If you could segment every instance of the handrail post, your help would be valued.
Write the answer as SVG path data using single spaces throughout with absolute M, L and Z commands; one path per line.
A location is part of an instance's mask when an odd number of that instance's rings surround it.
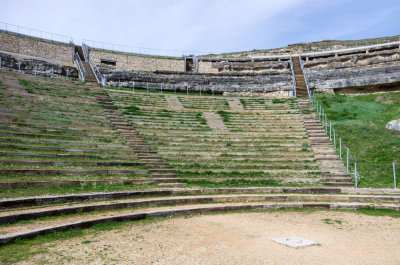
M 355 188 L 358 188 L 358 183 L 357 168 L 357 164 L 355 161 L 354 165 L 355 169 L 354 175 L 355 179 Z
M 325 130 L 326 134 L 328 130 L 328 126 L 327 117 L 325 113 Z
M 349 172 L 349 148 L 347 148 L 347 160 L 346 158 L 347 163 L 346 164 L 347 172 Z
M 292 74 L 293 90 L 293 96 L 296 97 L 296 82 L 294 70 L 293 66 L 293 62 L 291 52 L 290 53 L 290 61 L 289 61 Z
M 394 189 L 397 189 L 396 176 L 395 162 L 393 162 L 393 168 L 394 182 Z
M 333 135 L 334 145 L 335 150 L 336 148 L 336 136 L 334 128 L 333 131 Z

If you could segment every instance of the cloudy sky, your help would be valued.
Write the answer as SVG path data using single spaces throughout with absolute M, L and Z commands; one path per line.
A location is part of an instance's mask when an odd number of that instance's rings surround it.
M 216 52 L 226 52 L 280 47 L 299 42 L 306 42 L 330 39 L 359 39 L 395 35 L 400 34 L 400 0 L 242 0 L 130 0 L 70 0 L 66 1 L 48 0 L 1 0 L 0 21 L 50 32 L 71 36 L 76 44 L 80 44 L 83 39 L 155 49 L 183 51 Z M 4 28 L 4 24 L 0 24 L 0 28 Z

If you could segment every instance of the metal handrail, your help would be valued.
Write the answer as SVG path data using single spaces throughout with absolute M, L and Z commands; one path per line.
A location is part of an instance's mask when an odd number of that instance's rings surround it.
M 90 60 L 89 55 L 89 49 L 88 45 L 87 45 L 84 43 L 82 43 L 82 49 L 85 60 L 85 61 L 89 61 Z
M 96 79 L 99 84 L 105 85 L 103 80 L 105 80 L 103 76 L 100 72 L 99 70 L 94 64 L 91 59 L 89 50 L 89 46 L 87 44 L 83 43 L 82 44 L 82 48 L 85 60 L 88 62 L 92 70 L 95 75 Z
M 104 77 L 102 75 L 96 66 L 94 66 L 94 65 L 90 59 L 89 60 L 88 62 L 94 73 L 97 81 L 100 84 L 102 84 L 102 81 Z
M 79 52 L 76 52 L 74 58 L 74 62 L 76 65 L 80 73 L 82 81 L 84 82 L 85 80 L 85 73 L 83 65 L 78 53 Z
M 311 96 L 311 91 L 310 89 L 308 77 L 305 70 L 303 61 L 301 55 L 302 54 L 299 54 L 299 58 L 301 67 L 304 77 L 306 85 L 307 91 L 310 98 Z
M 214 52 L 197 51 L 181 50 L 159 49 L 135 46 L 103 42 L 84 39 L 82 43 L 89 43 L 90 47 L 105 51 L 129 53 L 148 55 L 159 56 L 165 56 L 169 57 L 182 58 L 185 54 L 190 55 L 211 54 Z
M 65 43 L 72 43 L 73 41 L 72 37 L 64 35 L 53 33 L 48 32 L 30 28 L 3 22 L 0 22 L 0 30 L 4 30 L 4 31 L 32 37 L 53 41 Z
M 295 75 L 293 67 L 293 62 L 291 52 L 290 55 L 290 66 L 292 74 L 293 89 L 294 97 L 296 97 L 296 82 Z

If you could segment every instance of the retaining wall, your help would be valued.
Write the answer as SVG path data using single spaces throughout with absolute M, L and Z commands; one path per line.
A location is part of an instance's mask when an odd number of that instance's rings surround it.
M 163 57 L 149 56 L 129 53 L 115 52 L 104 50 L 95 49 L 91 48 L 90 53 L 91 59 L 98 68 L 121 71 L 161 71 L 184 72 L 184 59 L 182 58 Z M 267 59 L 237 58 L 226 59 L 204 58 L 199 57 L 199 73 L 239 72 L 261 72 L 269 70 L 282 70 L 289 69 L 289 60 L 283 61 Z M 101 63 L 101 59 L 115 61 L 116 65 L 115 66 L 103 63 Z
M 56 63 L 59 63 L 72 66 L 73 65 L 73 61 L 72 57 L 74 49 L 71 45 L 59 42 L 49 41 L 41 39 L 20 34 L 16 34 L 3 31 L 0 30 L 0 51 L 8 52 L 40 58 L 52 60 Z
M 151 56 L 139 55 L 128 53 L 123 53 L 93 49 L 90 49 L 90 56 L 93 62 L 97 67 L 101 68 L 105 68 L 110 70 L 127 71 L 152 71 L 156 70 L 173 71 L 184 71 L 184 62 L 183 58 L 179 58 L 175 59 L 171 58 L 166 58 Z M 105 64 L 101 64 L 101 59 L 116 61 L 116 66 L 112 66 Z

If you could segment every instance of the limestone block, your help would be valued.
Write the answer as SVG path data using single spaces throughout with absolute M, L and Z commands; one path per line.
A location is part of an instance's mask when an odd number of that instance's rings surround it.
M 387 129 L 392 130 L 400 131 L 400 120 L 394 120 L 390 121 L 389 123 L 387 123 L 386 127 Z

